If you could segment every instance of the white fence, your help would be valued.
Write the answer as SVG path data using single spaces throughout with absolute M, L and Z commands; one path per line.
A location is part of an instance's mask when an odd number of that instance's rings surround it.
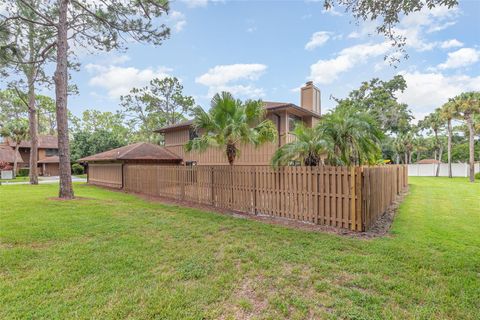
M 448 164 L 444 163 L 440 164 L 408 164 L 408 176 L 435 176 L 436 174 L 437 166 L 440 165 L 440 169 L 439 176 L 448 176 Z M 466 163 L 452 163 L 452 175 L 455 177 L 468 177 L 469 171 L 469 165 Z M 475 173 L 480 172 L 480 163 L 475 163 Z

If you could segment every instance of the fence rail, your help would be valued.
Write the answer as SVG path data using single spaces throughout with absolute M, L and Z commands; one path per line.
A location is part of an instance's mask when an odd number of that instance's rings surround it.
M 395 165 L 374 167 L 336 167 L 330 166 L 308 167 L 285 167 L 274 169 L 269 166 L 174 166 L 139 164 L 124 164 L 119 178 L 119 165 L 112 165 L 112 169 L 107 166 L 90 166 L 89 175 L 89 183 L 122 188 L 127 191 L 188 201 L 253 214 L 262 214 L 360 231 L 368 230 L 395 200 L 398 195 L 406 190 L 408 181 L 408 167 Z M 111 176 L 114 181 L 107 181 Z

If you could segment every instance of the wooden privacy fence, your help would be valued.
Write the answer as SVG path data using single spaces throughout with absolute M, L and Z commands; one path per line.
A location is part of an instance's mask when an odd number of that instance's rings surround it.
M 125 191 L 165 197 L 209 205 L 221 208 L 255 214 L 260 214 L 361 231 L 367 230 L 387 209 L 401 192 L 406 191 L 408 180 L 407 167 L 395 165 L 374 167 L 336 167 L 330 166 L 308 167 L 284 167 L 276 169 L 268 166 L 171 166 L 136 164 L 123 164 L 123 187 Z

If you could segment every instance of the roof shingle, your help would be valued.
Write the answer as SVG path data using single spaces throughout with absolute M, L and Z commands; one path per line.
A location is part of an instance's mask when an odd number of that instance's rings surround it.
M 182 161 L 182 158 L 170 151 L 160 146 L 153 144 L 144 142 L 141 142 L 118 148 L 83 158 L 78 160 L 79 162 L 100 161 L 130 160 L 154 160 L 174 162 L 178 162 Z

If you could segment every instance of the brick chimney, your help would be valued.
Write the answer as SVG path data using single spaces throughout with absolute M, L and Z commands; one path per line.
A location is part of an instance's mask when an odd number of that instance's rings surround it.
M 300 106 L 308 110 L 321 114 L 321 95 L 320 91 L 313 83 L 313 81 L 308 81 L 301 89 L 301 97 Z

